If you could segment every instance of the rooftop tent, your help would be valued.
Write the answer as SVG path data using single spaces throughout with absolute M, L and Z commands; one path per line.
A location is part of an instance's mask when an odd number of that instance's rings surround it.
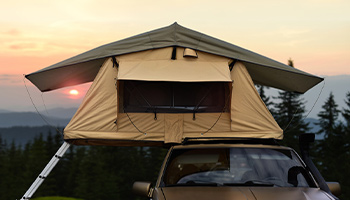
M 177 56 L 176 60 L 170 59 L 173 52 L 172 47 L 163 48 L 118 56 L 106 59 L 80 107 L 64 131 L 64 138 L 73 144 L 82 145 L 160 145 L 167 143 L 180 143 L 186 138 L 217 138 L 240 137 L 271 138 L 282 139 L 282 131 L 277 124 L 259 96 L 247 70 L 243 63 L 237 61 L 230 72 L 229 64 L 233 61 L 227 58 L 197 51 L 197 58 L 183 56 L 184 48 L 178 47 L 176 51 Z
M 105 45 L 25 76 L 42 91 L 48 91 L 67 86 L 93 81 L 91 86 L 78 110 L 64 130 L 64 139 L 72 144 L 83 145 L 162 145 L 168 143 L 180 143 L 186 138 L 227 138 L 238 137 L 271 138 L 282 139 L 283 133 L 262 101 L 254 86 L 254 82 L 281 89 L 303 93 L 321 81 L 322 79 L 236 46 L 189 29 L 183 27 L 176 24 Z

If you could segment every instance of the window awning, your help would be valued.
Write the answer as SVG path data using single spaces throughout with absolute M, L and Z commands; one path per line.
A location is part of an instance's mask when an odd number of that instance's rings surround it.
M 174 60 L 168 59 L 168 60 L 134 61 L 120 61 L 119 66 L 118 80 L 131 80 L 154 81 L 160 81 L 183 82 L 232 82 L 228 65 L 228 62 L 209 62 L 179 60 Z
M 158 81 L 181 82 L 231 82 L 229 66 L 230 59 L 224 57 L 197 51 L 197 57 L 189 57 L 183 56 L 184 52 L 184 48 L 178 48 L 174 49 L 171 47 L 166 48 L 150 50 L 131 54 L 127 54 L 115 57 L 119 65 L 118 80 Z

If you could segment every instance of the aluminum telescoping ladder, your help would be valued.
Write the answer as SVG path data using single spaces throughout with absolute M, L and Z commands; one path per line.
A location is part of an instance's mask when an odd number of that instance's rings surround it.
M 31 199 L 31 198 L 42 183 L 56 165 L 58 162 L 63 156 L 70 146 L 70 144 L 66 142 L 65 141 L 62 145 L 46 166 L 33 183 L 21 199 Z

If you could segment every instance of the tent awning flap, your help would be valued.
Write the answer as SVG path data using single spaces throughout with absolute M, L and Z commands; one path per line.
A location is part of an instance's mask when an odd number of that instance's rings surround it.
M 187 28 L 181 26 L 176 23 L 172 25 L 141 34 L 105 45 L 96 48 L 48 67 L 25 76 L 42 91 L 48 91 L 64 87 L 87 82 L 93 80 L 105 58 L 113 56 L 118 56 L 153 49 L 157 49 L 175 46 L 195 49 L 195 50 L 221 56 L 230 59 L 235 59 L 243 62 L 246 66 L 254 82 L 284 90 L 293 91 L 303 93 L 324 79 L 307 73 L 263 56 L 240 47 Z M 261 69 L 266 74 L 278 74 L 275 76 L 265 76 L 260 74 Z M 291 83 L 285 84 L 286 79 L 280 77 L 293 77 L 287 80 Z
M 104 58 L 100 59 L 94 60 L 88 63 L 81 63 L 70 66 L 60 68 L 56 68 L 48 71 L 43 71 L 39 73 L 34 73 L 26 76 L 26 78 L 30 80 L 35 86 L 37 86 L 39 90 L 43 92 L 50 91 L 61 88 L 76 85 L 93 81 L 99 71 L 101 66 L 105 60 Z

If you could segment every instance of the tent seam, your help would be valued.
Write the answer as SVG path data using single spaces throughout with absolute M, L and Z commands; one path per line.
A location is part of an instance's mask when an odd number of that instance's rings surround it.
M 174 36 L 175 46 L 179 45 L 178 44 L 176 35 L 177 33 L 177 26 L 178 26 L 176 22 L 175 21 L 174 32 Z

